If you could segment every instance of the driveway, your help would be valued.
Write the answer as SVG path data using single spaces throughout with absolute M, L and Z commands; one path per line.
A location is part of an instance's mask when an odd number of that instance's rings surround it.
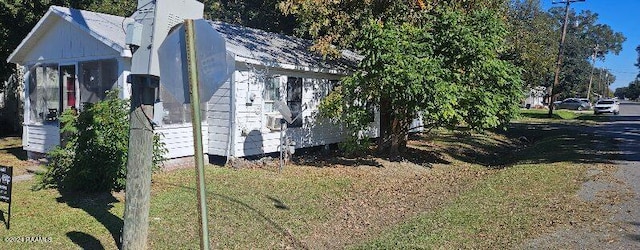
M 610 218 L 603 218 L 605 224 L 588 227 L 577 228 L 573 227 L 561 228 L 554 232 L 526 242 L 522 248 L 527 249 L 640 249 L 640 103 L 622 102 L 620 108 L 620 116 L 609 116 L 609 121 L 599 126 L 588 129 L 591 133 L 613 139 L 617 141 L 617 147 L 608 151 L 617 156 L 615 163 L 617 167 L 612 178 L 595 178 L 595 180 L 584 183 L 578 194 L 581 199 L 601 205 L 603 209 L 610 212 Z M 605 193 L 623 198 L 616 202 L 595 202 L 599 195 Z M 597 172 L 591 172 L 590 175 L 597 175 Z

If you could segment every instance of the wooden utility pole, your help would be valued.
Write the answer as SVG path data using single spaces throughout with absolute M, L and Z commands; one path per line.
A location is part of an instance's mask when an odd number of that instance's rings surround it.
M 130 122 L 129 148 L 128 155 L 125 202 L 124 221 L 122 245 L 123 249 L 147 249 L 148 222 L 150 202 L 151 176 L 153 156 L 153 129 L 150 118 L 153 114 L 153 106 L 155 99 L 155 88 L 152 86 L 157 86 L 159 80 L 151 76 L 132 75 L 132 88 Z
M 587 100 L 591 101 L 590 98 L 591 91 L 592 87 L 593 77 L 595 66 L 595 61 L 599 51 L 599 46 L 598 44 L 594 47 L 594 51 L 592 57 L 592 66 L 589 83 L 587 93 Z
M 570 4 L 574 2 L 582 2 L 586 0 L 564 0 L 566 1 L 557 2 L 553 1 L 553 3 L 561 3 L 565 4 L 565 16 L 562 27 L 562 32 L 561 39 L 559 44 L 559 48 L 555 72 L 554 82 L 550 90 L 550 99 L 548 116 L 551 118 L 553 114 L 554 104 L 557 94 L 555 92 L 559 84 L 559 78 L 562 62 L 562 56 L 564 52 L 564 44 L 566 35 Z

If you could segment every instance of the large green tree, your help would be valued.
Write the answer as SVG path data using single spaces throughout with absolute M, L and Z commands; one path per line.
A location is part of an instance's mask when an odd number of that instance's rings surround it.
M 521 92 L 520 70 L 507 61 L 500 59 L 506 33 L 501 17 L 495 11 L 483 9 L 465 13 L 446 8 L 429 13 L 423 13 L 413 21 L 389 20 L 385 22 L 373 19 L 361 30 L 362 35 L 355 48 L 364 56 L 355 75 L 345 78 L 339 93 L 342 102 L 329 103 L 330 108 L 326 109 L 341 117 L 343 122 L 351 127 L 354 136 L 369 123 L 369 107 L 379 107 L 381 132 L 378 146 L 380 150 L 394 155 L 405 148 L 410 124 L 420 113 L 427 128 L 442 127 L 452 128 L 460 124 L 479 130 L 505 125 L 515 115 Z M 334 108 L 337 103 L 343 108 Z
M 217 20 L 259 29 L 267 31 L 288 34 L 293 34 L 296 23 L 295 17 L 290 15 L 285 15 L 279 10 L 278 6 L 279 0 L 204 0 L 205 10 L 205 18 L 213 20 Z
M 569 12 L 569 18 L 562 65 L 559 85 L 554 91 L 560 98 L 581 96 L 582 97 L 586 96 L 592 67 L 591 59 L 594 54 L 594 48 L 599 48 L 595 54 L 597 60 L 605 60 L 607 55 L 614 54 L 618 54 L 622 49 L 622 44 L 626 39 L 622 33 L 614 31 L 609 25 L 598 23 L 598 14 L 590 11 L 583 11 L 579 14 L 572 10 Z M 554 30 L 559 35 L 561 31 L 561 24 L 564 19 L 564 9 L 559 7 L 548 10 L 555 21 Z
M 506 45 L 508 48 L 502 57 L 522 68 L 522 75 L 525 87 L 529 88 L 537 86 L 548 86 L 553 80 L 553 70 L 557 56 L 559 35 L 553 28 L 554 20 L 551 15 L 543 10 L 540 4 L 540 0 L 514 0 L 510 2 L 507 14 L 507 25 L 509 32 Z
M 279 7 L 284 14 L 295 16 L 298 23 L 297 35 L 312 38 L 316 42 L 312 49 L 327 55 L 337 55 L 340 48 L 354 49 L 357 43 L 362 37 L 363 28 L 368 25 L 371 19 L 384 22 L 389 21 L 415 21 L 421 18 L 422 13 L 435 11 L 440 8 L 449 8 L 464 12 L 485 8 L 494 9 L 503 8 L 507 0 L 383 0 L 337 0 L 331 1 L 309 0 L 280 0 Z

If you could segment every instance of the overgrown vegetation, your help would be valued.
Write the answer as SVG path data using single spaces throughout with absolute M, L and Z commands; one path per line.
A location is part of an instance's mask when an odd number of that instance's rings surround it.
M 506 33 L 504 25 L 496 11 L 480 10 L 464 14 L 460 12 L 444 9 L 433 13 L 422 13 L 415 21 L 406 22 L 370 20 L 361 32 L 361 40 L 355 44 L 364 57 L 356 73 L 344 79 L 341 88 L 331 94 L 341 96 L 342 100 L 330 96 L 320 107 L 323 114 L 338 116 L 342 124 L 351 131 L 351 135 L 356 137 L 370 124 L 369 111 L 375 106 L 380 112 L 380 139 L 377 145 L 381 151 L 395 155 L 405 148 L 409 127 L 413 119 L 421 115 L 427 129 L 442 127 L 453 128 L 461 124 L 477 131 L 504 126 L 517 114 L 517 105 L 522 94 L 519 69 L 499 57 Z
M 109 91 L 105 100 L 92 104 L 87 105 L 79 114 L 74 110 L 68 110 L 63 113 L 60 119 L 63 145 L 55 148 L 48 153 L 49 164 L 45 173 L 41 175 L 40 182 L 35 188 L 39 189 L 54 187 L 64 189 L 97 192 L 102 191 L 121 190 L 125 188 L 129 132 L 129 100 L 118 99 L 118 91 Z M 164 159 L 163 155 L 166 151 L 157 134 L 154 138 L 154 158 L 153 165 L 157 169 Z

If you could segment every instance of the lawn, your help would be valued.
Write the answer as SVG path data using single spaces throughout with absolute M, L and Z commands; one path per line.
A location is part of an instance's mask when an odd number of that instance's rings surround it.
M 588 169 L 599 169 L 604 176 L 611 173 L 611 156 L 588 157 L 588 151 L 595 140 L 600 144 L 613 143 L 605 138 L 598 138 L 562 124 L 555 126 L 554 121 L 542 120 L 540 116 L 514 123 L 509 130 L 483 133 L 440 131 L 411 137 L 409 152 L 400 159 L 392 161 L 381 157 L 346 158 L 333 154 L 310 154 L 297 158 L 280 173 L 274 162 L 255 168 L 236 169 L 208 166 L 206 172 L 210 240 L 213 247 L 226 249 L 271 248 L 317 249 L 354 248 L 364 249 L 377 248 L 508 248 L 516 247 L 525 240 L 563 225 L 594 222 L 604 213 L 577 199 L 575 194 L 583 181 L 603 176 L 586 176 Z M 55 190 L 30 191 L 33 181 L 15 183 L 11 230 L 0 228 L 4 241 L 0 240 L 0 249 L 14 248 L 35 249 L 104 248 L 112 250 L 122 228 L 123 193 L 89 195 L 83 194 L 62 194 Z M 153 174 L 149 240 L 151 249 L 198 249 L 198 235 L 195 188 L 195 173 L 192 168 Z M 12 243 L 6 241 L 7 237 L 50 237 L 51 242 Z M 0 210 L 5 211 L 5 204 L 0 204 Z
M 27 158 L 26 152 L 22 148 L 22 142 L 20 137 L 0 137 L 0 165 L 7 166 L 11 166 L 15 169 L 13 171 L 15 175 L 23 174 L 27 172 L 27 167 L 35 165 L 26 160 Z

